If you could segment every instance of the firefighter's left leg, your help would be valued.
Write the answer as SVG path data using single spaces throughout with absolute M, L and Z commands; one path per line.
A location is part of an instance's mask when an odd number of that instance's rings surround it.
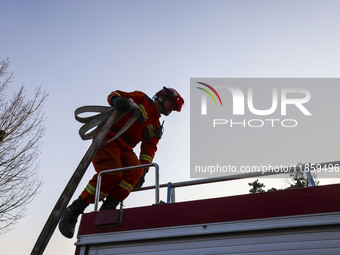
M 94 157 L 92 162 L 97 173 L 95 174 L 81 194 L 83 200 L 88 203 L 94 203 L 96 190 L 98 173 L 104 170 L 113 169 L 122 167 L 121 156 L 121 148 L 122 146 L 119 141 L 114 141 L 107 144 L 103 144 L 98 151 Z M 103 175 L 101 185 L 100 200 L 104 199 L 107 194 L 114 187 L 119 183 L 123 175 L 122 171 Z
M 75 224 L 76 226 L 78 216 L 83 213 L 83 212 L 88 205 L 88 203 L 84 202 L 80 196 L 78 199 L 74 201 L 71 205 L 66 208 L 63 214 L 59 223 L 59 229 L 62 234 L 66 237 L 68 238 L 72 238 L 74 234 L 75 228 Z

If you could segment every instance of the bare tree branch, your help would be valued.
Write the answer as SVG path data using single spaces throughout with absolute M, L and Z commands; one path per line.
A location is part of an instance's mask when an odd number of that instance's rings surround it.
M 23 85 L 9 100 L 6 91 L 13 77 L 13 73 L 8 73 L 9 59 L 0 61 L 0 234 L 10 230 L 16 222 L 24 216 L 26 207 L 32 200 L 37 193 L 41 185 L 41 180 L 37 174 L 37 160 L 39 155 L 40 141 L 44 134 L 45 129 L 43 125 L 45 118 L 42 109 L 48 95 L 39 88 L 35 91 L 32 99 L 27 99 L 25 95 L 25 89 Z

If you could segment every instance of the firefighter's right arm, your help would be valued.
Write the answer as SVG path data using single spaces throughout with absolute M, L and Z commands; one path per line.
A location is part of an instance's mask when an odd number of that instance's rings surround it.
M 132 92 L 124 92 L 119 90 L 115 90 L 117 91 L 114 91 L 109 94 L 107 99 L 109 104 L 112 106 L 114 106 L 118 108 L 116 109 L 122 111 L 126 111 L 130 110 L 130 103 L 128 100 L 128 99 L 132 99 L 138 105 L 144 96 L 144 93 L 138 91 Z
M 108 97 L 108 101 L 110 105 L 116 107 L 117 110 L 121 112 L 126 112 L 130 110 L 130 104 L 127 98 L 121 96 L 121 94 L 115 91 L 111 93 L 110 94 Z

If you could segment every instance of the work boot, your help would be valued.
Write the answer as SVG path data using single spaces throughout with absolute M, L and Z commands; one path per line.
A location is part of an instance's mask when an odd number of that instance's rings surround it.
M 101 211 L 106 210 L 115 210 L 117 206 L 120 202 L 117 200 L 108 196 L 107 196 L 99 210 Z
M 64 214 L 63 214 L 59 223 L 59 229 L 62 234 L 66 237 L 68 238 L 72 238 L 74 234 L 75 228 L 75 224 L 76 226 L 78 216 L 83 213 L 88 204 L 86 203 L 79 197 L 77 200 L 73 201 L 73 203 L 65 209 Z

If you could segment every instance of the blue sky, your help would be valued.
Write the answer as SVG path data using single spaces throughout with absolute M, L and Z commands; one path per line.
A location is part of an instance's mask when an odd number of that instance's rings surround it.
M 151 96 L 164 85 L 177 88 L 186 101 L 183 111 L 165 118 L 165 132 L 160 144 L 155 160 L 161 166 L 161 183 L 189 180 L 189 166 L 189 90 L 190 78 L 209 77 L 339 77 L 340 52 L 339 48 L 340 2 L 327 0 L 310 1 L 264 0 L 216 1 L 180 0 L 76 1 L 33 1 L 3 0 L 0 9 L 0 60 L 9 57 L 11 63 L 10 70 L 14 72 L 13 91 L 24 83 L 28 94 L 39 85 L 50 94 L 45 107 L 47 132 L 44 138 L 38 171 L 45 182 L 34 202 L 28 207 L 27 216 L 16 225 L 15 229 L 0 237 L 0 245 L 4 254 L 26 254 L 30 252 L 50 212 L 67 182 L 89 145 L 81 140 L 77 133 L 80 126 L 74 119 L 73 112 L 79 106 L 95 104 L 106 105 L 106 96 L 113 90 L 119 89 L 127 91 L 142 90 Z M 177 192 L 178 200 L 248 191 L 247 181 L 204 189 L 204 195 L 192 188 Z M 74 253 L 74 240 L 65 239 L 56 231 L 44 254 L 50 255 Z M 133 195 L 126 202 L 127 206 L 137 206 L 142 199 L 144 205 L 153 202 L 153 193 Z M 92 165 L 88 170 L 74 197 L 78 196 L 93 173 Z M 147 184 L 153 184 L 153 175 L 147 176 Z

